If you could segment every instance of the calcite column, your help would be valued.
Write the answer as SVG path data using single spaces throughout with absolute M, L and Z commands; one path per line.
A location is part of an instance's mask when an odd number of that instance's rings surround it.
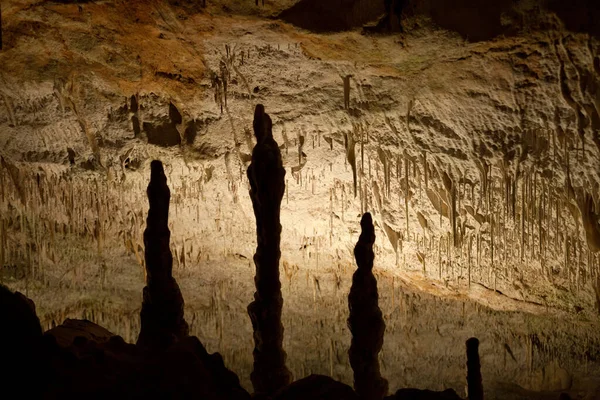
M 354 373 L 354 388 L 362 399 L 381 400 L 388 392 L 388 381 L 381 377 L 378 356 L 383 344 L 385 325 L 378 303 L 378 295 L 377 282 L 372 272 L 374 257 L 373 246 L 375 239 L 375 234 L 371 214 L 366 212 L 361 219 L 362 231 L 354 250 L 355 257 L 358 268 L 353 277 L 352 285 L 348 299 L 350 315 L 348 321 L 348 325 L 352 335 L 351 346 L 349 352 L 350 363 Z
M 471 338 L 466 341 L 467 363 L 467 374 L 468 396 L 469 400 L 483 400 L 484 398 L 480 368 L 480 359 L 478 351 L 479 345 L 479 340 L 476 338 Z
M 280 221 L 280 207 L 285 188 L 285 173 L 279 148 L 272 135 L 272 121 L 260 103 L 255 110 L 253 126 L 257 142 L 253 150 L 251 163 L 247 172 L 250 185 L 250 194 L 256 219 L 257 233 L 257 246 L 254 261 L 256 268 L 254 301 L 247 307 L 253 326 L 255 347 L 253 352 L 254 360 L 254 369 L 250 376 L 256 394 L 271 394 L 290 383 L 291 375 L 285 364 L 286 354 L 283 348 L 283 335 L 284 331 L 281 319 L 283 301 L 281 291 L 279 267 L 281 226 Z
M 151 164 L 151 177 L 147 190 L 147 194 L 150 205 L 144 237 L 146 269 L 146 286 L 143 290 L 143 301 L 141 313 L 141 329 L 137 344 L 146 347 L 156 349 L 165 349 L 179 339 L 188 336 L 189 328 L 184 318 L 184 301 L 178 285 L 172 274 L 173 259 L 170 249 L 170 232 L 168 228 L 168 221 L 170 193 L 163 167 L 160 161 L 154 160 Z

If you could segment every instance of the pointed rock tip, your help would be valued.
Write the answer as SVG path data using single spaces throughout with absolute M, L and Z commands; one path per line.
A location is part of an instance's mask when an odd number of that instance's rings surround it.
M 368 230 L 374 230 L 373 226 L 373 222 L 371 214 L 367 212 L 362 216 L 360 224 L 363 231 Z
M 151 180 L 153 180 L 165 176 L 164 169 L 162 162 L 159 160 L 153 160 L 151 163 Z

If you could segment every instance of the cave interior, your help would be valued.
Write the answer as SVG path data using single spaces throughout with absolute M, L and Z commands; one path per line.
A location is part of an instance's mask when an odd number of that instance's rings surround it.
M 600 399 L 600 2 L 593 0 L 231 0 L 1 0 L 0 5 L 0 321 L 1 398 L 251 399 L 446 399 Z

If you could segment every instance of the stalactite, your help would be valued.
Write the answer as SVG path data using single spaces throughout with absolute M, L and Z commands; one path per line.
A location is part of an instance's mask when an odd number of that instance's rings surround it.
M 439 236 L 438 241 L 438 278 L 441 282 L 442 278 L 442 261 L 441 254 L 442 250 L 441 249 L 442 241 L 441 236 Z
M 346 75 L 342 77 L 343 82 L 344 100 L 344 109 L 349 111 L 350 107 L 350 79 L 353 75 Z
M 410 240 L 409 219 L 408 201 L 409 191 L 410 193 L 409 183 L 408 170 L 409 172 L 408 163 L 408 158 L 405 157 L 404 161 L 405 163 L 405 190 L 404 195 L 406 227 L 406 236 L 408 240 Z
M 442 175 L 443 184 L 448 194 L 449 200 L 450 221 L 451 225 L 453 245 L 457 248 L 459 245 L 457 230 L 457 216 L 456 199 L 457 195 L 456 191 L 456 187 L 453 178 L 452 180 L 445 170 Z
M 345 133 L 345 138 L 346 156 L 348 161 L 351 166 L 353 174 L 353 181 L 354 197 L 356 197 L 357 191 L 357 173 L 356 164 L 355 143 L 353 131 Z
M 330 208 L 329 212 L 330 216 L 330 233 L 329 237 L 330 243 L 330 247 L 332 246 L 333 230 L 333 213 L 334 215 L 333 208 L 333 189 L 330 189 Z M 361 203 L 361 207 L 362 209 L 362 205 Z
M 471 235 L 469 236 L 468 247 L 468 274 L 467 272 L 468 280 L 468 286 L 470 289 L 471 285 L 471 271 L 472 259 L 471 255 L 472 249 L 473 236 Z
M 424 177 L 425 187 L 426 191 L 429 187 L 428 184 L 429 171 L 429 167 L 427 161 L 427 152 L 423 151 L 423 158 L 422 156 L 423 161 Z
M 272 394 L 291 382 L 291 374 L 285 365 L 286 354 L 283 348 L 283 326 L 281 320 L 283 301 L 279 276 L 280 244 L 281 235 L 280 206 L 284 191 L 285 171 L 283 167 L 279 148 L 272 135 L 272 121 L 260 103 L 255 110 L 253 126 L 257 142 L 252 155 L 252 162 L 248 169 L 248 178 L 251 186 L 250 193 L 256 219 L 257 247 L 254 259 L 256 269 L 254 301 L 248 306 L 248 313 L 251 319 L 254 332 L 254 369 L 251 375 L 251 380 L 256 394 Z
M 385 323 L 378 302 L 377 282 L 372 272 L 374 259 L 373 246 L 375 239 L 375 233 L 371 215 L 367 212 L 361 219 L 362 232 L 355 248 L 354 252 L 358 268 L 353 277 L 353 281 L 348 300 L 350 315 L 348 319 L 348 325 L 352 335 L 352 343 L 348 353 L 351 365 L 354 372 L 354 387 L 361 398 L 377 400 L 382 399 L 388 392 L 388 381 L 381 377 L 378 355 L 382 348 L 385 329 Z

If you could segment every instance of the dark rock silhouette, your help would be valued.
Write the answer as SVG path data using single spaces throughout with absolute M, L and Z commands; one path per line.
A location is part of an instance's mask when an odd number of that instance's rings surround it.
M 217 353 L 210 355 L 196 337 L 186 337 L 161 352 L 148 352 L 138 346 L 125 343 L 121 337 L 115 335 L 106 341 L 98 342 L 79 336 L 67 346 L 58 346 L 50 340 L 54 337 L 48 334 L 44 338 L 49 338 L 47 346 L 51 351 L 52 364 L 56 373 L 46 393 L 46 398 L 100 398 L 138 399 L 151 398 L 188 399 L 193 398 L 208 399 L 249 400 L 250 396 L 240 385 L 236 375 L 224 367 L 221 356 Z
M 331 399 L 342 400 L 359 400 L 358 396 L 351 387 L 326 376 L 313 374 L 308 376 L 293 383 L 283 389 L 274 396 L 272 400 L 303 400 L 307 399 L 314 400 L 327 400 Z
M 313 32 L 337 32 L 352 29 L 374 20 L 378 18 L 381 14 L 385 12 L 385 6 L 384 1 L 360 0 L 300 0 L 290 7 L 280 13 L 277 17 L 284 21 Z
M 251 380 L 256 394 L 272 394 L 291 382 L 291 374 L 285 365 L 286 355 L 282 347 L 284 330 L 281 321 L 281 315 L 283 302 L 279 274 L 281 224 L 280 223 L 280 205 L 285 189 L 285 173 L 279 148 L 272 135 L 272 121 L 260 103 L 255 109 L 253 127 L 257 142 L 253 150 L 251 163 L 247 172 L 250 185 L 250 194 L 256 219 L 257 231 L 257 247 L 254 259 L 256 268 L 254 301 L 247 307 L 253 326 L 255 346 L 253 353 L 254 359 L 254 369 L 251 375 Z
M 382 399 L 388 392 L 388 381 L 381 377 L 378 356 L 383 344 L 385 325 L 378 303 L 378 292 L 376 280 L 372 272 L 374 256 L 373 247 L 375 235 L 371 213 L 365 213 L 361 220 L 362 232 L 354 250 L 355 257 L 358 268 L 353 277 L 352 285 L 348 299 L 350 315 L 348 321 L 348 325 L 353 337 L 349 353 L 350 364 L 354 372 L 354 388 L 362 399 Z
M 42 339 L 42 331 L 39 320 L 35 312 L 35 305 L 30 299 L 18 292 L 14 293 L 0 283 L 0 312 L 2 328 L 0 330 L 0 360 L 2 373 L 0 379 L 2 386 L 2 392 L 9 393 L 17 393 L 24 398 L 33 398 L 39 396 L 45 384 L 44 364 L 41 359 Z
M 468 396 L 469 400 L 483 400 L 484 396 L 483 395 L 482 379 L 480 369 L 480 360 L 478 351 L 479 345 L 479 340 L 476 338 L 471 338 L 466 341 L 467 359 L 467 374 Z
M 147 220 L 147 226 L 144 234 L 146 278 L 147 285 L 143 290 L 143 301 L 141 313 L 141 329 L 137 343 L 145 347 L 160 349 L 165 349 L 177 340 L 188 336 L 188 325 L 184 318 L 184 301 L 178 285 L 172 274 L 172 266 L 173 260 L 170 248 L 170 232 L 168 228 L 168 220 L 170 193 L 166 180 L 162 163 L 156 160 L 151 162 L 151 177 L 147 192 L 150 205 Z
M 102 327 L 88 320 L 66 319 L 62 324 L 51 329 L 45 332 L 45 335 L 51 335 L 59 346 L 63 347 L 67 347 L 72 344 L 77 340 L 82 340 L 82 339 L 95 341 L 97 343 L 103 343 L 116 336 L 114 334 Z
M 147 135 L 148 143 L 164 147 L 176 146 L 181 144 L 181 138 L 179 133 L 175 124 L 170 121 L 159 124 L 155 124 L 148 122 L 143 122 L 142 129 Z
M 400 389 L 392 396 L 386 397 L 386 400 L 461 400 L 461 397 L 452 389 L 447 389 L 443 391 L 439 392 L 429 390 L 411 389 Z
M 368 33 L 381 33 L 400 32 L 404 32 L 401 19 L 403 10 L 406 6 L 407 0 L 384 0 L 385 12 L 379 19 L 375 25 L 367 25 L 363 26 L 363 32 Z

